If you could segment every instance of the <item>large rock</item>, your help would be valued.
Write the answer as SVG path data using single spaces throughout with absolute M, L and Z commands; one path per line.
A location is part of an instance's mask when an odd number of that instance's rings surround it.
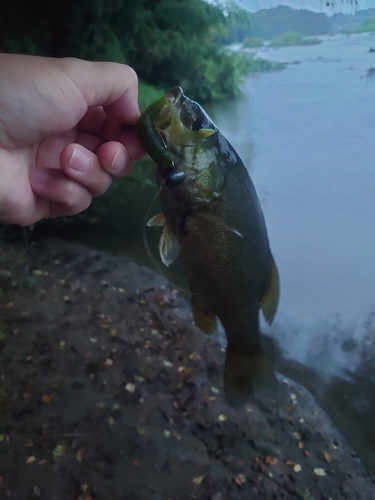
M 306 389 L 281 376 L 278 401 L 255 399 L 239 411 L 228 408 L 223 398 L 222 378 L 224 353 L 216 339 L 203 337 L 193 325 L 186 297 L 174 290 L 159 276 L 125 258 L 111 256 L 76 245 L 50 241 L 33 247 L 28 256 L 15 258 L 14 250 L 3 256 L 2 282 L 9 289 L 2 295 L 0 368 L 1 374 L 0 402 L 1 406 L 0 449 L 1 498 L 58 500 L 73 499 L 117 500 L 248 499 L 374 499 L 375 489 L 363 466 Z

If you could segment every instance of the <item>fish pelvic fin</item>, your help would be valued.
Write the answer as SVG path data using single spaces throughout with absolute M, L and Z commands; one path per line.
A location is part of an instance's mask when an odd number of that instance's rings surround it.
M 278 381 L 270 363 L 266 358 L 262 350 L 256 352 L 251 354 L 232 352 L 228 349 L 226 358 L 224 378 L 225 388 L 225 394 L 228 405 L 234 408 L 240 407 L 246 403 L 252 394 L 273 399 L 276 397 L 278 388 Z
M 261 301 L 261 306 L 264 317 L 267 323 L 271 324 L 273 320 L 277 310 L 279 299 L 280 291 L 279 276 L 277 268 L 274 260 L 271 254 L 271 265 L 270 282 L 268 288 L 263 297 Z
M 166 220 L 164 214 L 165 213 L 159 213 L 151 218 L 147 223 L 147 226 L 150 227 L 163 227 L 166 222 Z
M 173 263 L 180 254 L 181 248 L 177 237 L 167 223 L 164 224 L 159 244 L 159 250 L 161 259 L 164 265 L 168 267 Z
M 215 315 L 211 311 L 204 303 L 201 298 L 199 294 L 193 292 L 191 299 L 193 315 L 195 323 L 202 332 L 206 335 L 211 335 L 215 333 L 217 324 Z

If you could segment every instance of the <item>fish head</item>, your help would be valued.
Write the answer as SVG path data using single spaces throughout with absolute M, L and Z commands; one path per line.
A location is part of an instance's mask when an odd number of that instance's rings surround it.
M 175 86 L 160 100 L 160 112 L 153 119 L 153 124 L 163 139 L 167 149 L 175 155 L 175 167 L 184 173 L 184 189 L 189 192 L 194 198 L 208 202 L 217 196 L 224 181 L 224 171 L 225 163 L 221 161 L 219 142 L 222 136 L 210 118 L 198 103 L 188 98 L 180 87 Z M 160 173 L 165 179 L 171 170 L 166 169 Z

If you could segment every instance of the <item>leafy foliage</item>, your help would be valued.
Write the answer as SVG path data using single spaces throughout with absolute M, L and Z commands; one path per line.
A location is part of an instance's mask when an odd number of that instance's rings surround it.
M 218 6 L 201 0 L 135 0 L 131 2 L 124 0 L 56 0 L 52 2 L 45 0 L 15 0 L 0 7 L 0 49 L 4 52 L 16 52 L 61 57 L 70 56 L 93 60 L 110 60 L 129 64 L 136 70 L 141 79 L 149 84 L 165 89 L 176 84 L 182 85 L 192 97 L 204 103 L 230 98 L 237 95 L 246 66 L 239 63 L 238 58 L 224 50 L 217 41 L 225 39 L 231 31 L 250 27 L 250 15 L 236 7 L 226 16 Z M 142 91 L 149 92 L 149 88 L 143 87 Z
M 140 80 L 138 85 L 139 101 L 139 105 L 141 112 L 150 104 L 163 96 L 165 92 L 157 87 L 150 85 L 141 80 Z
M 320 44 L 322 41 L 318 38 L 305 38 L 301 33 L 289 32 L 285 32 L 277 37 L 273 40 L 271 45 L 275 47 L 288 46 L 297 45 L 301 46 L 302 45 L 313 45 Z
M 252 15 L 247 11 L 240 8 L 234 3 L 230 5 L 230 9 L 225 19 L 226 33 L 221 35 L 217 40 L 220 44 L 229 44 L 241 42 L 247 37 L 251 36 L 252 32 Z
M 286 63 L 276 62 L 263 59 L 256 58 L 250 55 L 248 59 L 247 64 L 249 64 L 251 68 L 251 72 L 264 72 L 280 70 L 285 69 L 286 65 Z
M 264 43 L 263 39 L 259 37 L 249 37 L 244 40 L 243 45 L 244 48 L 255 48 L 262 47 Z
M 371 32 L 375 32 L 375 18 L 368 18 L 363 21 L 360 27 L 352 29 L 347 29 L 342 32 L 346 33 L 358 33 Z

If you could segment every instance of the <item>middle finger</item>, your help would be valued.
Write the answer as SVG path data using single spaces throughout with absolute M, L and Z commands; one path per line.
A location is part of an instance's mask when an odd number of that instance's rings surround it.
M 111 183 L 112 177 L 101 165 L 98 158 L 95 154 L 79 144 L 75 144 L 73 143 L 66 146 L 62 151 L 60 159 L 61 168 L 67 176 L 81 184 L 89 190 L 93 197 L 99 196 L 107 190 Z

